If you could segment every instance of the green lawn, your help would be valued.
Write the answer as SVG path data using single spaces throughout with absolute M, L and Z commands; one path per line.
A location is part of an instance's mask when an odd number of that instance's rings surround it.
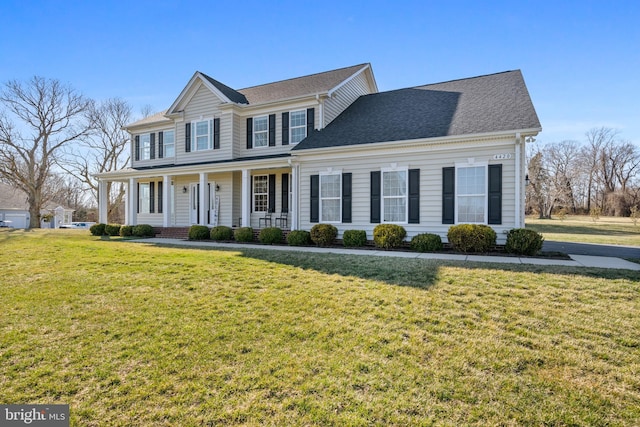
M 95 238 L 82 231 L 0 231 L 0 403 L 68 403 L 71 408 L 71 426 L 335 425 L 340 426 L 399 425 L 558 425 L 640 425 L 640 272 L 513 265 L 429 262 L 424 260 L 309 254 L 263 250 L 228 251 L 175 248 Z
M 541 219 L 530 217 L 526 217 L 526 227 L 543 234 L 546 240 L 623 245 L 640 247 L 640 222 L 635 226 L 630 218 L 610 217 L 602 217 L 594 222 L 589 216 L 567 216 L 564 220 L 554 217 L 550 219 Z

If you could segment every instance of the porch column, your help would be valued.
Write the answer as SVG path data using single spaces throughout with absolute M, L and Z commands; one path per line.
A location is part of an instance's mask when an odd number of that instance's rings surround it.
M 138 198 L 138 191 L 137 186 L 138 180 L 135 178 L 130 178 L 129 181 L 129 225 L 137 225 L 137 220 Z
M 199 218 L 198 225 L 207 225 L 207 216 L 208 202 L 207 195 L 208 197 L 207 184 L 207 173 L 199 173 L 199 201 L 200 199 L 199 208 Z
M 171 181 L 170 176 L 164 174 L 163 179 L 162 204 L 163 220 L 163 227 L 169 227 L 170 225 L 171 211 L 172 207 L 169 202 Z
M 123 184 L 125 190 L 124 203 L 124 225 L 130 225 L 129 221 L 130 217 L 130 211 L 131 207 L 129 199 L 129 195 L 130 191 L 129 186 Z
M 293 165 L 291 171 L 292 200 L 291 215 L 291 230 L 298 230 L 299 228 L 298 220 L 299 206 L 299 165 Z
M 108 201 L 107 194 L 107 182 L 101 178 L 99 181 L 98 193 L 99 215 L 99 222 L 104 224 L 108 223 L 108 206 L 107 199 Z
M 242 182 L 241 213 L 242 221 L 241 226 L 246 227 L 250 226 L 250 197 L 251 191 L 250 184 L 251 186 L 250 179 L 249 170 L 243 168 L 242 173 Z

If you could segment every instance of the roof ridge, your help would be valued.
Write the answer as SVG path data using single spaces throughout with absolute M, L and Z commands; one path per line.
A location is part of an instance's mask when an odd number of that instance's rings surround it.
M 370 67 L 370 63 L 360 63 L 362 64 L 357 64 L 330 70 L 310 74 L 302 76 L 294 77 L 267 83 L 260 84 L 243 88 L 241 89 L 237 89 L 238 92 L 244 90 L 253 89 L 258 87 L 265 86 L 273 84 L 280 83 L 306 78 L 320 75 L 347 69 L 349 68 L 362 67 L 369 65 Z
M 426 84 L 413 86 L 405 88 L 405 89 L 422 87 L 434 85 L 454 82 L 466 80 L 470 80 L 474 79 L 487 77 L 494 76 L 502 74 L 517 72 L 521 72 L 520 68 L 513 70 L 507 70 L 499 72 L 491 73 L 475 76 L 463 78 L 453 79 L 439 82 L 429 83 Z

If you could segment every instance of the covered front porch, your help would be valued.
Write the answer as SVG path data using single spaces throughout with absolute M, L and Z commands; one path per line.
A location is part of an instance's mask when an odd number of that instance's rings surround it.
M 174 167 L 150 170 L 126 170 L 99 175 L 99 222 L 109 223 L 106 190 L 108 182 L 124 182 L 126 187 L 125 210 L 125 225 L 148 224 L 158 228 L 189 227 L 193 225 L 240 227 L 251 227 L 255 229 L 274 226 L 287 230 L 296 229 L 299 223 L 297 194 L 298 182 L 298 167 L 289 163 L 286 158 L 275 161 L 252 162 L 251 166 L 234 169 L 223 168 L 216 165 L 204 165 L 198 168 Z

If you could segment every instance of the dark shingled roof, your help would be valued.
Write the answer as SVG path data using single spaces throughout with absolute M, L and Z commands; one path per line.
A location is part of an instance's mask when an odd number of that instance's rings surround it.
M 539 121 L 520 70 L 488 75 L 361 96 L 323 130 L 314 132 L 292 149 L 298 150 L 428 138 L 539 128 Z
M 249 103 L 246 97 L 242 94 L 233 89 L 214 79 L 201 72 L 200 73 L 204 77 L 234 103 L 245 104 Z
M 362 64 L 310 75 L 242 89 L 237 90 L 244 95 L 250 104 L 258 104 L 312 94 L 327 92 L 341 83 L 369 64 L 364 63 Z

